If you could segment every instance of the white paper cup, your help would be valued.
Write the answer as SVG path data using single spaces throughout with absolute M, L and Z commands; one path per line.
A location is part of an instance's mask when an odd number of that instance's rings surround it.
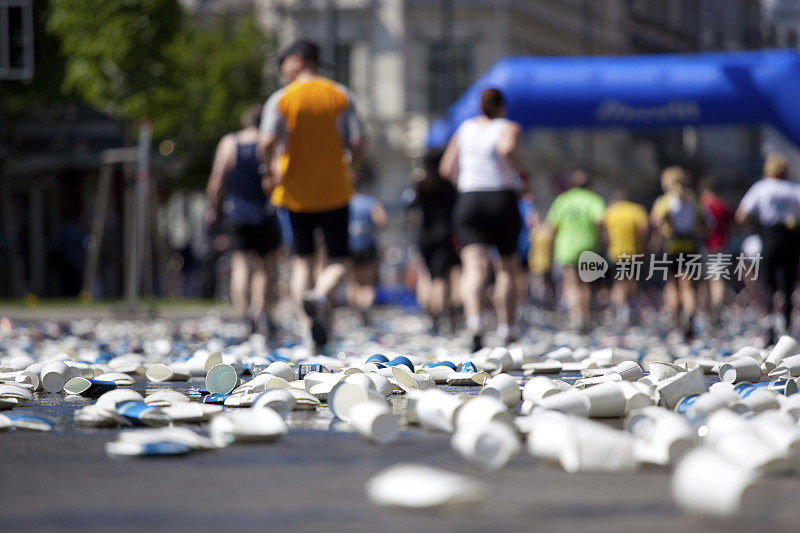
M 223 364 L 219 364 L 212 367 L 207 373 L 205 381 L 206 387 L 211 393 L 222 394 L 227 394 L 236 388 L 238 381 L 238 376 L 234 366 Z
M 539 362 L 527 363 L 523 365 L 524 375 L 558 374 L 562 371 L 562 362 L 557 360 L 544 360 L 546 361 Z
M 584 394 L 577 390 L 571 390 L 557 394 L 551 395 L 541 399 L 537 405 L 543 408 L 583 417 L 588 417 L 589 413 L 590 403 L 589 398 Z
M 425 367 L 418 372 L 427 374 L 436 384 L 443 384 L 447 383 L 448 379 L 456 373 L 453 369 L 447 366 L 438 366 L 434 367 Z
M 487 380 L 483 389 L 480 395 L 486 395 L 493 396 L 500 400 L 509 408 L 515 408 L 519 402 L 521 397 L 521 391 L 519 386 L 514 378 L 508 374 L 501 373 Z
M 126 401 L 133 401 L 144 402 L 144 399 L 140 393 L 131 389 L 115 389 L 103 394 L 97 399 L 96 404 L 97 406 L 113 410 L 117 404 Z
M 745 356 L 750 357 L 758 361 L 760 364 L 764 362 L 761 353 L 759 349 L 752 346 L 744 346 L 731 355 L 728 359 L 730 360 L 734 360 Z
M 507 348 L 503 347 L 498 347 L 491 350 L 486 360 L 486 361 L 494 365 L 497 373 L 507 372 L 511 370 L 513 365 L 513 359 Z
M 463 403 L 456 413 L 456 418 L 455 427 L 457 431 L 461 426 L 478 425 L 482 425 L 492 421 L 513 425 L 513 418 L 511 414 L 503 403 L 497 399 L 489 396 L 479 396 L 470 399 Z
M 790 378 L 789 377 L 793 378 L 800 377 L 800 355 L 795 355 L 784 358 L 769 374 L 770 379 Z
M 527 447 L 529 454 L 535 458 L 554 463 L 558 462 L 561 449 L 566 445 L 569 430 L 568 423 L 568 415 L 556 411 L 544 410 L 535 410 L 531 415 L 517 419 L 519 428 L 521 425 L 527 434 Z
M 267 407 L 272 409 L 285 418 L 289 412 L 293 410 L 296 403 L 295 397 L 285 389 L 272 389 L 259 394 L 250 407 L 255 409 Z
M 535 376 L 526 383 L 523 389 L 522 396 L 524 401 L 535 404 L 545 397 L 557 394 L 562 391 L 561 388 L 556 385 L 554 381 L 549 378 L 542 376 Z
M 215 416 L 209 424 L 209 433 L 212 440 L 217 446 L 226 446 L 234 442 L 272 441 L 278 439 L 288 431 L 288 427 L 282 417 L 272 409 L 264 408 L 233 411 Z
M 368 440 L 380 444 L 387 444 L 396 440 L 400 433 L 400 427 L 397 418 L 393 416 L 391 409 L 387 404 L 370 401 L 365 401 L 353 406 L 350 410 L 350 425 L 354 427 L 359 434 Z
M 64 385 L 69 378 L 67 376 L 72 377 L 70 369 L 63 362 L 55 361 L 45 365 L 40 372 L 42 388 L 49 393 L 56 393 L 61 391 Z
M 221 352 L 214 352 L 212 353 L 207 350 L 197 350 L 187 362 L 190 371 L 192 376 L 197 377 L 205 376 L 212 367 L 223 363 Z
M 204 421 L 205 417 L 205 413 L 203 408 L 203 404 L 192 402 L 178 402 L 168 406 L 161 407 L 161 409 L 173 422 L 190 423 L 198 423 Z
M 674 500 L 681 509 L 693 514 L 727 519 L 740 517 L 755 520 L 768 515 L 777 495 L 760 484 L 756 473 L 733 462 L 718 452 L 708 447 L 698 447 L 684 455 L 676 466 L 672 479 L 672 495 Z
M 375 505 L 405 509 L 434 509 L 453 506 L 469 506 L 468 509 L 480 501 L 483 496 L 483 487 L 476 479 L 427 466 L 412 464 L 395 464 L 377 474 L 366 482 L 365 489 L 368 499 Z
M 780 408 L 778 397 L 775 393 L 766 390 L 756 389 L 745 398 L 739 400 L 738 405 L 745 407 L 754 413 L 758 413 L 769 410 L 774 409 L 776 410 Z
M 671 363 L 658 361 L 659 362 L 653 361 L 648 364 L 649 373 L 647 377 L 651 384 L 656 384 L 667 379 L 675 376 L 682 371 L 678 366 Z
M 363 388 L 366 388 L 374 390 L 377 392 L 376 386 L 372 379 L 370 379 L 368 375 L 364 373 L 355 373 L 345 376 L 342 381 L 346 383 L 351 383 L 359 386 Z
M 381 404 L 386 405 L 386 399 L 376 391 L 370 388 L 365 388 L 355 384 L 342 382 L 338 383 L 333 387 L 328 395 L 328 404 L 331 410 L 336 417 L 346 422 L 350 422 L 350 412 L 353 407 L 358 404 L 367 401 L 372 401 Z
M 483 385 L 489 376 L 486 372 L 453 372 L 447 380 L 447 384 L 453 386 L 468 386 Z
M 504 467 L 519 450 L 520 446 L 519 440 L 513 429 L 504 423 L 496 422 L 490 422 L 485 424 L 461 426 L 451 439 L 451 446 L 463 457 L 471 463 L 489 471 L 496 471 Z
M 589 400 L 589 408 L 588 415 L 592 418 L 612 418 L 624 416 L 627 402 L 622 388 L 616 383 L 605 383 L 586 388 L 582 392 Z
M 654 404 L 649 394 L 643 391 L 644 387 L 637 386 L 640 384 L 625 381 L 621 381 L 616 383 L 615 383 L 621 390 L 625 398 L 625 414 L 629 413 L 635 410 L 644 408 Z
M 592 421 L 573 416 L 569 418 L 566 444 L 561 449 L 559 455 L 559 461 L 563 469 L 568 473 L 583 472 L 610 472 L 631 471 L 637 469 L 637 463 L 633 451 L 633 440 L 629 434 Z
M 550 352 L 544 355 L 544 359 L 550 359 L 557 360 L 563 362 L 572 362 L 576 360 L 573 355 L 573 350 L 568 347 L 564 346 Z
M 786 454 L 789 458 L 794 472 L 800 471 L 800 429 L 796 424 L 795 420 L 790 414 L 773 411 L 767 411 L 754 416 L 751 420 L 751 424 L 762 438 Z
M 636 411 L 629 415 L 625 422 L 625 426 L 634 437 L 634 455 L 639 462 L 665 466 L 674 463 L 684 453 L 693 447 L 696 441 L 696 433 L 683 416 L 660 407 L 651 406 Z
M 159 363 L 159 364 L 150 365 L 145 372 L 145 375 L 148 380 L 152 382 L 179 381 L 187 381 L 190 377 L 189 373 L 181 374 L 179 369 L 178 373 L 169 365 Z
M 463 402 L 462 398 L 437 389 L 431 389 L 409 398 L 409 417 L 413 408 L 414 415 L 414 421 L 427 429 L 452 433 L 455 426 L 456 415 Z
M 660 404 L 672 410 L 683 397 L 693 394 L 701 394 L 708 390 L 703 372 L 699 368 L 684 372 L 658 382 L 656 389 L 656 393 Z
M 288 363 L 281 361 L 275 361 L 270 364 L 264 371 L 268 373 L 281 378 L 287 381 L 293 381 L 295 377 L 294 371 Z
M 772 371 L 782 360 L 790 356 L 800 354 L 800 344 L 792 337 L 788 335 L 782 335 L 776 344 L 770 352 L 764 363 L 765 367 L 768 372 Z
M 436 386 L 433 380 L 427 376 L 414 374 L 404 365 L 399 365 L 391 367 L 392 375 L 401 388 L 406 391 L 411 390 L 425 390 L 433 388 Z
M 394 390 L 393 386 L 388 379 L 374 372 L 370 372 L 365 374 L 372 382 L 375 388 L 382 396 L 387 397 L 393 394 Z
M 753 425 L 743 421 L 723 430 L 718 430 L 719 420 L 715 420 L 717 427 L 709 436 L 708 440 L 716 450 L 733 462 L 745 468 L 765 473 L 777 473 L 789 471 L 793 465 L 787 451 L 782 450 L 762 437 Z M 709 419 L 713 418 L 724 411 L 716 411 Z
M 734 384 L 744 381 L 753 382 L 758 382 L 761 376 L 761 371 L 760 362 L 749 356 L 741 356 L 741 357 L 721 365 L 719 369 L 719 376 L 722 381 Z

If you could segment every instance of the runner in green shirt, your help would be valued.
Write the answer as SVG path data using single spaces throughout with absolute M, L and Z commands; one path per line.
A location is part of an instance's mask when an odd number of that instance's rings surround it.
M 563 284 L 564 292 L 573 325 L 577 327 L 583 332 L 588 332 L 590 324 L 591 286 L 580 281 L 577 270 L 578 259 L 581 253 L 588 250 L 598 252 L 600 247 L 599 225 L 602 220 L 605 208 L 605 202 L 600 196 L 589 190 L 590 181 L 587 172 L 577 169 L 572 175 L 572 188 L 558 196 L 554 201 L 547 215 L 547 221 L 555 230 L 554 251 L 554 260 L 563 266 L 564 277 Z

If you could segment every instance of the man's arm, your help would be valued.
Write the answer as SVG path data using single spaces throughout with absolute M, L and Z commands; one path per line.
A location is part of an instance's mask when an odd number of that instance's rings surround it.
M 342 138 L 350 152 L 351 164 L 356 166 L 363 157 L 366 150 L 367 142 L 363 124 L 357 112 L 354 102 L 353 92 L 346 89 L 348 104 L 346 108 L 342 113 L 340 117 L 340 126 Z
M 451 138 L 440 162 L 439 173 L 446 179 L 448 179 L 454 183 L 457 183 L 458 179 L 458 160 L 459 156 L 458 139 L 458 131 Z
M 235 153 L 236 145 L 235 138 L 231 135 L 227 135 L 219 141 L 216 151 L 211 173 L 206 188 L 206 194 L 208 207 L 207 212 L 207 219 L 212 224 L 216 219 L 220 208 L 225 181 L 232 168 L 235 163 Z
M 497 150 L 499 155 L 507 159 L 517 173 L 521 175 L 527 175 L 527 171 L 522 163 L 519 153 L 519 147 L 522 135 L 522 129 L 520 125 L 516 123 L 511 123 L 503 132 L 499 140 Z

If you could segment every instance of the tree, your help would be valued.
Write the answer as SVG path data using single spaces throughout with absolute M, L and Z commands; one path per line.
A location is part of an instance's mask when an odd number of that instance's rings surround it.
M 268 88 L 265 65 L 272 50 L 271 42 L 258 27 L 253 16 L 232 17 L 220 16 L 203 25 L 184 10 L 176 0 L 51 0 L 47 29 L 60 39 L 62 53 L 66 58 L 63 92 L 74 92 L 87 103 L 116 117 L 135 122 L 148 118 L 153 122 L 155 143 L 169 138 L 175 144 L 174 157 L 181 157 L 186 165 L 186 183 L 200 185 L 207 175 L 214 144 L 223 135 L 236 127 L 238 114 L 253 101 L 263 100 Z

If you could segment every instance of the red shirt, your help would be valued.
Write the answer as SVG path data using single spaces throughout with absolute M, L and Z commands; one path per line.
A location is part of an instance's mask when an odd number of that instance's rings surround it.
M 727 239 L 727 235 L 732 219 L 732 211 L 728 203 L 720 197 L 712 193 L 702 193 L 700 200 L 713 217 L 715 224 L 715 228 L 708 238 L 706 243 L 707 247 L 710 252 L 719 252 L 725 250 Z

